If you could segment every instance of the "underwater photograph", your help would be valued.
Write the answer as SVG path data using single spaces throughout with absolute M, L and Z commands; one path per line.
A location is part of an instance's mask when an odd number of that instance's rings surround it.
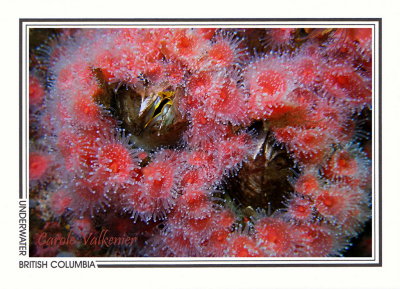
M 174 27 L 29 28 L 29 84 L 28 108 L 29 112 L 28 168 L 29 172 L 29 257 L 359 257 L 372 257 L 373 161 L 374 38 L 372 28 L 278 26 L 269 28 L 257 27 L 236 28 L 216 26 Z

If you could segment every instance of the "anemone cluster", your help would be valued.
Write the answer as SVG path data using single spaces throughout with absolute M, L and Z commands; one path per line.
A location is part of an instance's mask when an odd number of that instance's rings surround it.
M 370 217 L 371 177 L 372 42 L 371 28 L 310 29 L 289 28 L 283 29 L 148 28 L 100 29 L 63 29 L 31 52 L 29 88 L 30 130 L 29 171 L 31 218 L 31 256 L 146 256 L 312 257 L 339 256 L 350 244 L 350 240 L 359 234 Z M 135 241 L 129 244 L 89 244 L 86 238 L 106 232 L 112 238 L 132 237 Z M 31 29 L 33 37 L 44 30 Z M 74 238 L 74 242 L 60 242 L 67 238 Z

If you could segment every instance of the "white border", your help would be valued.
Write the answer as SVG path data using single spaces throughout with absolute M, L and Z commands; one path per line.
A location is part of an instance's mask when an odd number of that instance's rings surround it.
M 264 288 L 304 288 L 311 289 L 340 288 L 399 289 L 400 253 L 399 247 L 400 233 L 400 219 L 398 215 L 400 199 L 399 188 L 399 155 L 400 133 L 396 125 L 400 122 L 400 92 L 399 88 L 400 70 L 399 49 L 400 45 L 398 12 L 399 4 L 393 0 L 370 1 L 360 0 L 340 0 L 324 2 L 320 0 L 284 1 L 248 0 L 246 2 L 234 0 L 226 1 L 204 0 L 199 3 L 173 0 L 167 1 L 153 0 L 149 8 L 149 1 L 114 0 L 112 6 L 104 0 L 71 1 L 67 3 L 53 0 L 29 1 L 22 0 L 7 3 L 0 12 L 1 30 L 4 43 L 0 47 L 3 69 L 0 69 L 0 78 L 4 87 L 3 94 L 8 100 L 6 107 L 0 114 L 0 123 L 2 132 L 0 178 L 1 182 L 0 223 L 1 227 L 0 248 L 2 248 L 0 267 L 2 274 L 0 285 L 7 288 L 57 288 L 61 289 L 82 288 L 128 288 L 164 289 L 249 288 L 253 289 Z M 42 18 L 51 17 L 112 17 L 116 18 L 127 17 L 135 18 L 144 17 L 152 18 L 171 17 L 375 17 L 383 17 L 383 149 L 383 267 L 361 268 L 213 268 L 189 269 L 133 269 L 85 271 L 79 270 L 19 270 L 16 259 L 18 239 L 16 225 L 18 221 L 15 209 L 19 187 L 19 173 L 18 84 L 18 24 L 19 18 Z

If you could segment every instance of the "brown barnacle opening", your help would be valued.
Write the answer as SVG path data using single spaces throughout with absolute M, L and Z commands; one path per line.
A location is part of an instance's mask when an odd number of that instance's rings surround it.
M 177 104 L 182 96 L 183 89 L 179 87 L 174 87 L 166 83 L 151 83 L 142 75 L 139 80 L 134 86 L 123 82 L 107 83 L 101 70 L 96 67 L 93 72 L 102 90 L 94 96 L 97 103 L 110 112 L 113 117 L 118 121 L 120 128 L 125 130 L 127 134 L 131 134 L 131 140 L 135 145 L 144 149 L 151 150 L 161 147 L 172 147 L 178 145 L 181 139 L 182 133 L 186 130 L 188 123 L 177 108 Z
M 235 175 L 231 176 L 225 181 L 225 190 L 231 200 L 235 200 L 236 204 L 242 211 L 243 215 L 249 217 L 259 209 L 264 210 L 267 214 L 271 214 L 276 211 L 284 208 L 283 203 L 292 191 L 294 190 L 288 178 L 293 177 L 295 168 L 295 164 L 286 149 L 275 144 L 272 134 L 267 131 L 263 131 L 267 125 L 260 122 L 254 125 L 258 131 L 257 137 L 260 141 L 258 153 L 244 162 L 242 166 Z

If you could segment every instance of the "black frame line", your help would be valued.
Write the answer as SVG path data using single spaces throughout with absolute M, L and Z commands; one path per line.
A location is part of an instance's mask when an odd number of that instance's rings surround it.
M 380 259 L 379 263 L 382 267 L 382 256 L 383 252 L 382 235 L 383 226 L 382 217 L 383 217 L 382 212 L 383 207 L 382 206 L 382 176 L 382 17 L 378 21 L 379 25 L 378 36 L 379 34 L 378 50 L 379 48 L 378 55 L 379 61 L 378 68 L 379 66 L 378 83 L 378 92 L 379 104 L 378 108 L 379 114 L 378 125 L 379 129 L 378 136 L 379 149 L 378 153 L 379 157 L 379 166 L 378 170 L 379 184 L 379 190 L 378 194 L 379 198 L 379 241 L 379 253 Z
M 23 41 L 22 35 L 23 23 L 20 19 L 19 26 L 19 199 L 23 199 L 23 184 L 22 177 L 23 179 L 22 164 L 22 153 L 23 155 L 22 139 L 23 135 L 22 134 L 22 105 L 23 107 L 22 101 L 23 95 L 22 91 L 23 87 L 22 78 L 22 61 L 23 53 L 22 48 Z
M 366 263 L 362 264 L 350 264 L 346 263 L 342 264 L 338 263 L 330 264 L 329 263 L 325 264 L 299 263 L 286 263 L 284 264 L 280 263 L 276 264 L 272 263 L 267 263 L 263 264 L 257 263 L 242 263 L 238 264 L 232 263 L 219 263 L 215 264 L 211 263 L 207 264 L 180 264 L 156 263 L 140 264 L 130 263 L 132 264 L 116 263 L 112 264 L 97 262 L 96 260 L 96 264 L 98 268 L 193 268 L 216 267 L 274 267 L 380 267 L 381 265 L 376 264 L 372 263 L 370 264 Z M 237 262 L 242 262 L 241 260 Z
M 381 22 L 383 18 L 21 18 L 20 21 L 25 22 L 63 22 L 61 21 L 70 22 L 230 22 L 228 21 L 235 22 L 276 22 L 311 21 L 323 22 L 326 21 L 336 21 L 340 22 L 347 21 L 362 21 Z
M 379 101 L 379 105 L 373 110 L 379 112 L 379 118 L 375 119 L 378 126 L 378 131 L 375 137 L 379 146 L 378 155 L 379 161 L 374 164 L 378 166 L 378 174 L 373 176 L 374 180 L 378 182 L 378 192 L 375 196 L 378 203 L 377 207 L 379 210 L 379 232 L 375 232 L 375 238 L 378 234 L 379 244 L 378 248 L 374 247 L 374 250 L 378 249 L 379 257 L 378 263 L 344 263 L 354 261 L 365 262 L 359 259 L 354 260 L 345 259 L 342 261 L 338 259 L 324 260 L 321 262 L 344 262 L 342 263 L 280 263 L 274 264 L 274 262 L 308 262 L 304 260 L 224 260 L 217 260 L 210 258 L 210 260 L 204 260 L 193 258 L 190 260 L 148 260 L 154 264 L 134 264 L 147 261 L 145 257 L 141 260 L 105 260 L 93 258 L 98 268 L 189 268 L 212 267 L 382 267 L 383 262 L 382 259 L 383 248 L 382 239 L 382 179 L 382 18 L 137 18 L 135 19 L 129 18 L 21 18 L 19 20 L 19 200 L 29 200 L 28 190 L 24 195 L 23 178 L 23 163 L 25 160 L 25 166 L 28 170 L 26 155 L 23 159 L 23 144 L 26 147 L 27 141 L 23 143 L 23 91 L 24 87 L 23 78 L 23 73 L 29 71 L 29 67 L 24 70 L 25 65 L 23 62 L 24 50 L 29 44 L 25 41 L 26 47 L 23 47 L 23 33 L 24 23 L 29 22 L 37 22 L 28 25 L 33 26 L 53 26 L 56 24 L 45 24 L 52 22 L 70 22 L 61 24 L 64 26 L 78 26 L 74 23 L 80 23 L 79 26 L 102 25 L 96 22 L 104 23 L 108 26 L 117 26 L 128 25 L 122 22 L 128 22 L 132 25 L 138 23 L 143 25 L 144 21 L 149 26 L 160 26 L 160 23 L 165 23 L 169 26 L 181 25 L 185 23 L 189 25 L 198 25 L 209 26 L 221 25 L 225 22 L 237 22 L 237 24 L 231 23 L 225 25 L 242 25 L 246 22 L 265 22 L 265 24 L 255 23 L 248 23 L 247 25 L 257 26 L 260 25 L 283 25 L 281 24 L 270 24 L 267 22 L 314 22 L 312 24 L 302 23 L 302 25 L 326 26 L 330 24 L 320 24 L 315 22 L 376 22 L 367 25 L 373 25 L 374 29 L 378 28 L 377 33 L 379 37 L 378 42 L 374 41 L 379 50 L 377 54 L 378 58 L 374 60 L 375 64 L 378 59 L 378 65 L 374 65 L 378 70 L 378 94 L 374 97 Z M 240 264 L 231 263 L 215 264 L 193 264 L 193 262 L 243 262 Z M 363 25 L 356 23 L 342 23 L 347 26 L 354 25 Z M 366 262 L 375 262 L 377 258 L 376 253 L 373 260 L 366 260 Z M 176 263 L 186 262 L 190 264 L 176 264 Z M 289 26 L 298 24 L 284 23 Z M 113 24 L 110 22 L 119 22 L 122 24 Z M 271 263 L 261 264 L 259 262 L 269 262 Z M 216 24 L 207 24 L 207 22 L 213 22 Z M 332 25 L 340 25 L 340 23 L 333 23 Z M 321 260 L 314 260 L 314 262 L 320 262 Z M 25 121 L 29 124 L 29 118 Z M 374 222 L 376 222 L 376 216 L 374 216 Z M 246 263 L 248 262 L 256 262 L 258 263 Z

